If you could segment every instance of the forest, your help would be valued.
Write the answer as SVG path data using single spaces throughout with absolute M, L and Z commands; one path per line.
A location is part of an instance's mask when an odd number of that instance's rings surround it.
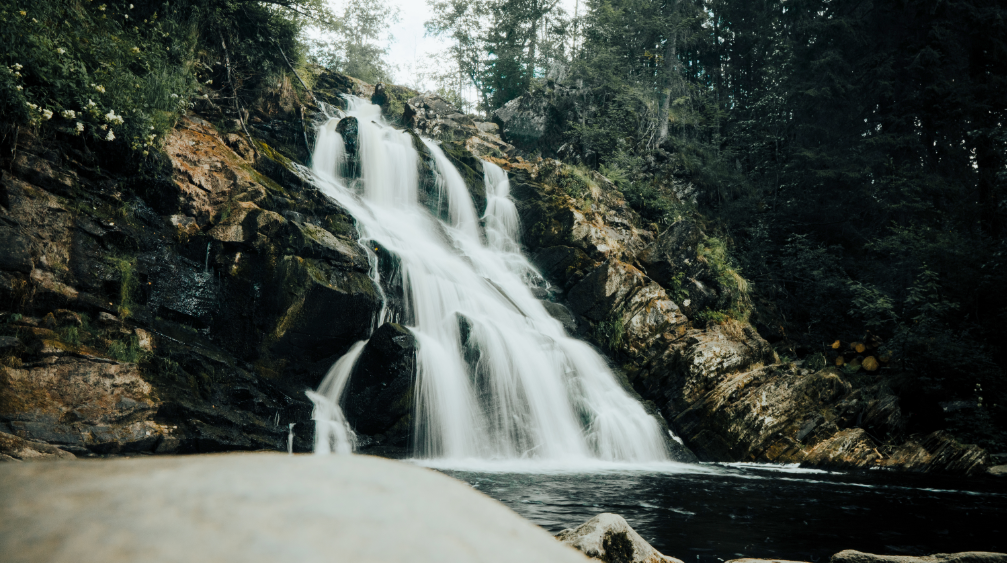
M 554 158 L 607 176 L 641 217 L 661 231 L 685 217 L 699 221 L 712 241 L 706 250 L 734 291 L 731 298 L 698 314 L 697 322 L 751 321 L 785 361 L 798 359 L 890 381 L 906 412 L 944 412 L 945 418 L 911 417 L 915 432 L 949 427 L 961 440 L 998 452 L 1007 448 L 1007 295 L 1007 6 L 996 0 L 583 0 L 570 12 L 554 0 L 438 0 L 431 3 L 427 33 L 451 44 L 428 77 L 442 98 L 487 120 L 514 99 L 545 100 L 551 130 L 549 142 L 516 144 L 528 158 Z M 142 172 L 156 166 L 155 150 L 178 118 L 209 87 L 226 89 L 239 113 L 262 91 L 277 87 L 305 88 L 312 66 L 327 67 L 371 83 L 394 80 L 384 41 L 396 10 L 379 0 L 351 0 L 335 7 L 320 0 L 13 1 L 0 8 L 0 38 L 5 46 L 0 83 L 0 112 L 9 124 L 52 128 L 108 145 L 113 165 Z M 864 365 L 862 349 L 877 350 Z

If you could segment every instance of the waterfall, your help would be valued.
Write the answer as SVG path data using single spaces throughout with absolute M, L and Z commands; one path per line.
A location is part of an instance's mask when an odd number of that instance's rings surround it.
M 490 162 L 483 162 L 487 206 L 480 218 L 462 176 L 435 142 L 424 138 L 440 201 L 446 199 L 447 210 L 433 212 L 420 203 L 420 159 L 411 135 L 385 124 L 376 105 L 351 97 L 347 115 L 357 118 L 360 178 L 343 176 L 344 146 L 333 119 L 320 127 L 312 168 L 317 188 L 353 214 L 365 247 L 379 246 L 398 261 L 395 271 L 404 292 L 402 321 L 417 338 L 417 373 L 414 390 L 414 452 L 418 457 L 446 459 L 514 459 L 649 462 L 669 459 L 659 423 L 622 388 L 603 357 L 585 343 L 568 336 L 532 290 L 548 285 L 522 253 L 518 239 L 519 222 L 505 171 Z M 339 408 L 342 395 L 364 343 L 358 342 L 334 365 L 316 393 L 309 394 L 315 404 L 316 452 L 349 451 L 353 436 Z M 372 277 L 378 282 L 378 270 L 372 262 Z

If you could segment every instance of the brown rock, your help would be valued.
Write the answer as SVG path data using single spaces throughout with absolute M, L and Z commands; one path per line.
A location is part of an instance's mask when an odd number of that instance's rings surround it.
M 76 457 L 71 453 L 46 443 L 27 440 L 0 431 L 0 461 L 37 461 L 63 459 L 72 459 Z

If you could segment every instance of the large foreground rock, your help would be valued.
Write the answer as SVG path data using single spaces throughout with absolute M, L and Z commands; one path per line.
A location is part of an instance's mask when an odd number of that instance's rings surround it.
M 1002 553 L 982 552 L 973 551 L 948 554 L 937 554 L 926 556 L 906 556 L 878 555 L 860 552 L 855 550 L 846 550 L 832 556 L 829 563 L 1007 563 L 1007 554 Z
M 0 470 L 0 552 L 9 563 L 101 562 L 106 563 L 144 561 L 149 563 L 205 561 L 242 563 L 292 561 L 303 563 L 341 561 L 376 562 L 467 562 L 575 563 L 587 560 L 497 502 L 445 475 L 399 462 L 364 456 L 290 456 L 279 454 L 235 454 L 193 457 L 128 459 L 37 464 L 4 464 Z
M 556 537 L 563 543 L 579 550 L 592 558 L 608 563 L 682 563 L 681 560 L 663 555 L 655 549 L 634 530 L 629 525 L 623 517 L 613 513 L 602 513 L 576 528 L 563 530 Z

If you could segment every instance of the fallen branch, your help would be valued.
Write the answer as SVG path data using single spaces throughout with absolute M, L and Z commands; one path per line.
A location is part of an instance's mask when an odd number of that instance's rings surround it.
M 231 75 L 231 66 L 229 60 L 229 56 L 225 41 L 221 34 L 221 40 L 224 51 L 228 82 L 231 86 L 238 120 L 241 127 L 248 139 L 251 147 L 256 157 L 258 157 L 259 153 L 255 145 L 256 144 L 246 127 L 242 115 L 242 111 L 239 99 Z

